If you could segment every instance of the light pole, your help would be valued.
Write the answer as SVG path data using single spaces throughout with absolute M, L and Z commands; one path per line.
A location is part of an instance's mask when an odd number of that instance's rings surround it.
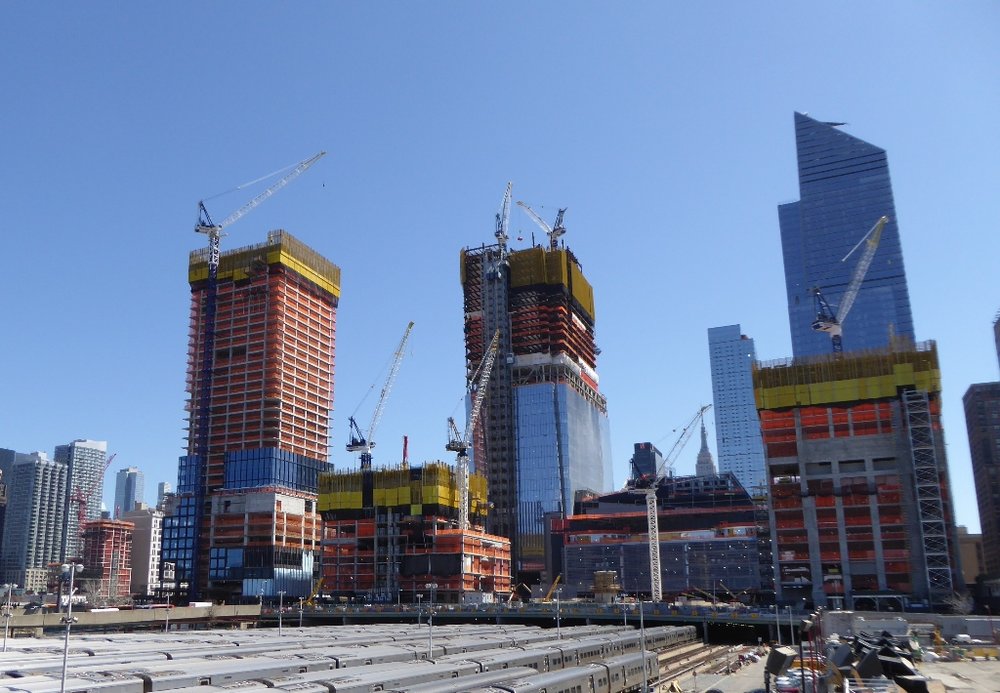
M 7 643 L 9 624 L 12 615 L 11 606 L 12 590 L 18 586 L 15 584 L 8 584 L 3 586 L 7 591 L 7 596 L 2 615 L 4 619 L 4 634 L 2 651 L 7 652 Z
M 562 589 L 558 588 L 556 591 L 556 615 L 557 635 L 557 639 L 561 640 L 561 621 L 560 600 L 560 596 Z
M 303 626 L 303 622 L 304 600 L 306 598 L 299 596 L 299 622 L 298 627 L 301 629 Z
M 169 632 L 169 622 L 170 604 L 170 600 L 171 594 L 167 592 L 166 599 L 165 622 L 164 633 Z
M 780 647 L 782 644 L 781 633 L 781 629 L 779 609 L 777 602 L 774 606 L 775 616 L 775 621 L 777 636 L 777 645 Z
M 428 615 L 428 659 L 433 659 L 433 648 L 432 633 L 433 617 L 434 613 L 433 608 L 434 604 L 435 592 L 438 586 L 437 582 L 430 582 L 425 584 L 425 588 L 429 590 L 430 596 Z
M 623 620 L 623 626 L 627 628 L 627 620 L 628 606 L 625 600 L 625 596 L 623 593 L 622 598 Z
M 644 604 L 640 598 L 639 604 L 640 620 L 640 638 L 643 661 L 643 678 L 642 689 L 643 693 L 648 693 L 648 671 L 646 655 L 646 643 L 644 627 Z
M 418 607 L 418 627 L 422 622 L 422 607 L 421 603 L 424 595 L 421 593 L 419 593 L 415 595 Z
M 436 588 L 437 589 L 439 585 L 435 582 L 425 583 L 425 588 L 429 590 L 430 594 L 429 609 L 433 609 L 434 605 Z
M 66 615 L 61 619 L 65 626 L 64 648 L 61 676 L 60 693 L 65 693 L 69 640 L 71 625 L 76 619 L 72 615 L 72 608 L 74 589 L 74 584 L 75 574 L 83 570 L 85 567 L 81 564 L 72 563 L 74 564 L 63 564 L 62 569 L 63 575 L 68 575 L 69 586 L 68 584 L 67 606 Z
M 278 626 L 278 636 L 280 637 L 283 635 L 282 630 L 282 623 L 283 601 L 283 596 L 287 593 L 283 590 L 278 592 L 279 598 Z
M 790 643 L 792 647 L 795 647 L 795 641 L 794 624 L 792 616 L 791 606 L 785 606 L 788 615 L 790 630 Z

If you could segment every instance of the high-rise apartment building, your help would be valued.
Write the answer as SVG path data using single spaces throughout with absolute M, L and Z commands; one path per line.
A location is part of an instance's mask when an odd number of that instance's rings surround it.
M 764 455 L 758 414 L 754 396 L 752 370 L 756 357 L 754 341 L 741 333 L 740 324 L 708 328 L 708 336 L 719 473 L 732 472 L 751 495 L 759 495 L 766 490 Z
M 545 515 L 571 513 L 576 493 L 583 490 L 604 491 L 610 487 L 612 473 L 606 400 L 597 387 L 594 294 L 575 255 L 567 247 L 539 246 L 512 251 L 502 242 L 462 251 L 460 262 L 464 302 L 467 372 L 471 379 L 495 333 L 499 330 L 500 348 L 473 443 L 473 461 L 478 471 L 487 475 L 492 510 L 487 526 L 490 533 L 511 538 L 514 569 L 521 582 L 540 582 L 545 568 Z
M 982 535 L 983 557 L 987 575 L 993 578 L 1000 578 L 1000 382 L 972 384 L 964 395 L 963 399 L 974 483 L 975 484 Z
M 885 347 L 895 336 L 913 342 L 915 336 L 886 151 L 841 131 L 842 123 L 821 122 L 801 113 L 794 113 L 800 200 L 778 206 L 793 354 L 798 357 L 832 352 L 830 335 L 811 329 L 817 314 L 813 288 L 819 287 L 834 311 L 849 283 L 861 251 L 842 261 L 882 215 L 889 219 L 882 232 L 880 244 L 853 306 L 843 325 L 844 351 Z
M 84 521 L 100 519 L 103 494 L 103 481 L 107 458 L 107 442 L 79 439 L 64 445 L 55 446 L 55 461 L 65 464 L 67 468 L 67 493 L 63 500 L 65 505 L 63 517 L 63 545 L 60 558 L 63 562 L 80 556 L 81 512 Z
M 15 453 L 4 477 L 8 490 L 8 504 L 0 553 L 0 569 L 3 581 L 20 585 L 27 589 L 44 591 L 47 586 L 48 565 L 62 560 L 65 504 L 67 493 L 67 464 L 50 459 L 43 451 L 25 454 Z
M 189 269 L 191 304 L 187 378 L 189 420 L 187 453 L 179 462 L 177 490 L 169 517 L 164 520 L 163 560 L 176 568 L 177 588 L 190 594 L 221 598 L 251 595 L 309 596 L 320 543 L 320 519 L 316 511 L 317 475 L 326 469 L 333 391 L 336 314 L 340 291 L 340 269 L 285 231 L 271 231 L 266 242 L 222 253 L 214 286 L 210 280 L 207 249 L 191 253 Z
M 802 604 L 859 610 L 902 610 L 917 603 L 942 607 L 964 588 L 941 420 L 941 378 L 935 344 L 928 342 L 900 348 L 784 360 L 760 365 L 754 373 L 770 486 L 770 523 L 774 561 L 776 598 L 780 604 Z
M 154 595 L 160 587 L 160 572 L 159 567 L 161 555 L 163 512 L 158 508 L 152 508 L 140 502 L 131 510 L 123 514 L 121 519 L 133 524 L 131 555 L 132 559 L 131 590 L 133 595 Z
M 133 509 L 136 503 L 143 501 L 144 493 L 144 475 L 137 467 L 128 467 L 118 471 L 116 478 L 113 517 L 118 520 L 126 513 Z

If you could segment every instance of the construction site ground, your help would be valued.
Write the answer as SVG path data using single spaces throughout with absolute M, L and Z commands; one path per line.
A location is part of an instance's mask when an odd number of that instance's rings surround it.
M 940 681 L 946 691 L 960 693 L 968 692 L 973 693 L 1000 692 L 1000 662 L 995 659 L 974 661 L 954 661 L 921 662 L 917 665 L 920 673 L 932 679 Z

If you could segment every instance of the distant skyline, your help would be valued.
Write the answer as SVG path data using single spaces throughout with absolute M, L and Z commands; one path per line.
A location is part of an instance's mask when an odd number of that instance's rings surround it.
M 462 248 L 493 242 L 494 220 L 506 184 L 546 220 L 566 207 L 564 243 L 578 256 L 594 290 L 601 394 L 607 398 L 615 488 L 624 484 L 634 443 L 648 441 L 665 451 L 712 393 L 706 328 L 739 323 L 763 361 L 792 355 L 777 205 L 799 199 L 793 113 L 804 112 L 887 151 L 917 340 L 936 339 L 942 365 L 944 424 L 952 483 L 959 499 L 974 494 L 961 396 L 970 384 L 998 379 L 992 323 L 1000 302 L 992 283 L 1000 250 L 1000 200 L 995 193 L 1000 137 L 994 114 L 1000 111 L 1000 4 L 981 0 L 959 3 L 861 2 L 775 7 L 634 2 L 622 7 L 595 2 L 366 4 L 209 3 L 47 5 L 16 0 L 6 3 L 0 54 L 11 68 L 0 75 L 5 100 L 2 185 L 7 291 L 3 293 L 5 388 L 0 403 L 0 447 L 46 452 L 74 437 L 106 440 L 119 465 L 140 467 L 150 483 L 175 481 L 183 452 L 189 305 L 188 254 L 205 243 L 193 230 L 199 200 L 222 219 L 263 188 L 237 186 L 325 149 L 325 159 L 229 228 L 222 250 L 257 242 L 271 229 L 284 228 L 342 268 L 330 458 L 338 469 L 355 468 L 359 460 L 345 451 L 349 416 L 369 417 L 402 329 L 416 322 L 380 428 L 374 464 L 398 463 L 406 434 L 411 464 L 455 458 L 444 449 L 448 416 L 462 420 L 465 367 L 462 294 L 455 260 Z M 541 230 L 515 205 L 511 217 L 512 248 L 525 248 Z M 698 445 L 689 442 L 674 470 L 694 474 Z M 956 521 L 978 532 L 976 503 L 961 503 Z M 105 502 L 111 508 L 113 483 L 105 482 Z M 709 413 L 709 445 L 719 459 Z

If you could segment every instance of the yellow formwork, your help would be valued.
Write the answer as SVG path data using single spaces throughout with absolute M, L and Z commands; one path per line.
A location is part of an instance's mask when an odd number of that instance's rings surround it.
M 221 254 L 217 279 L 238 281 L 250 277 L 254 272 L 255 265 L 262 263 L 269 265 L 279 264 L 288 268 L 317 285 L 324 290 L 339 298 L 340 293 L 341 269 L 286 231 L 270 232 L 267 242 L 235 249 Z M 191 253 L 189 265 L 189 283 L 193 284 L 208 279 L 208 249 L 200 249 Z
M 886 349 L 805 359 L 755 367 L 753 376 L 756 405 L 758 409 L 772 410 L 793 407 L 852 402 L 896 397 L 900 387 L 911 387 L 929 392 L 941 392 L 941 379 L 935 342 L 926 342 L 911 349 L 903 350 Z
M 454 469 L 442 463 L 429 463 L 421 467 L 410 468 L 401 466 L 372 470 L 372 500 L 376 507 L 407 507 L 410 515 L 423 515 L 423 506 L 434 505 L 457 509 L 459 504 L 459 494 Z M 362 489 L 364 473 L 356 470 L 323 473 L 319 475 L 317 506 L 318 512 L 345 510 L 364 510 Z M 470 503 L 473 513 L 483 514 L 488 507 L 486 478 L 480 474 L 471 474 L 469 478 L 470 494 Z

